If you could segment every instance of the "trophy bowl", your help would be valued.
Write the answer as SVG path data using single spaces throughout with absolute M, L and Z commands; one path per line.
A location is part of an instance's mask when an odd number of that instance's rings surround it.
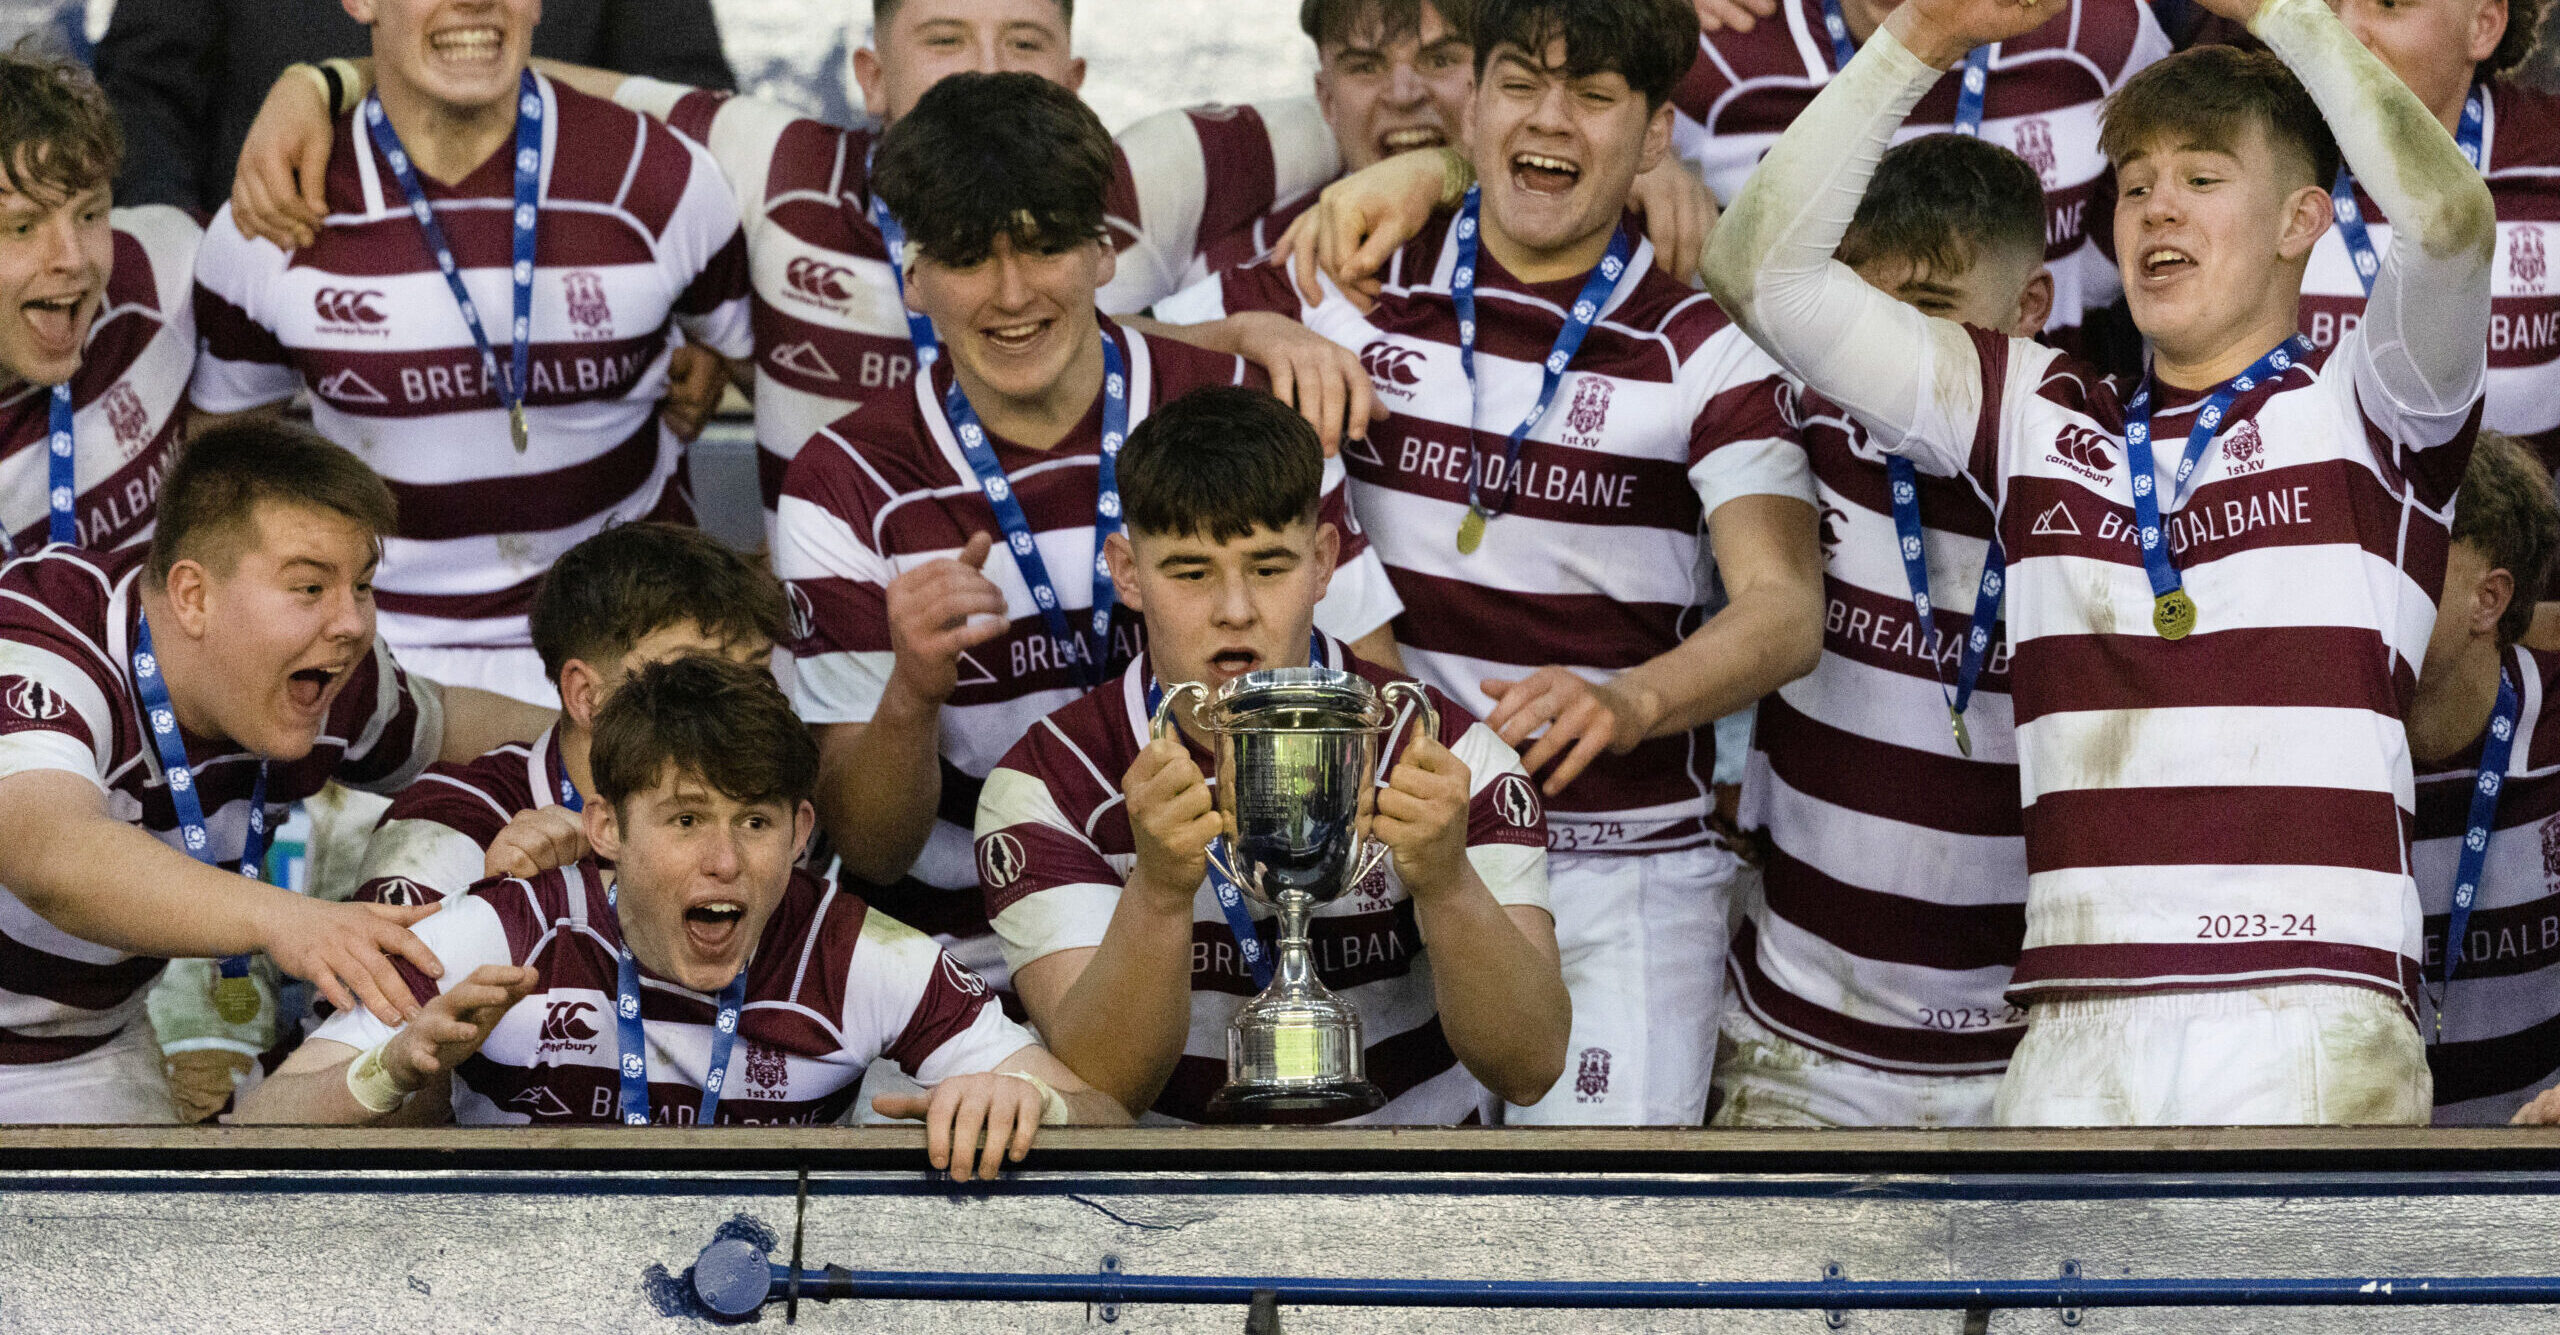
M 1168 689 L 1152 723 L 1158 736 L 1171 731 L 1180 702 L 1197 697 L 1194 723 L 1212 738 L 1218 778 L 1213 799 L 1226 831 L 1207 851 L 1215 877 L 1224 877 L 1247 901 L 1275 912 L 1279 920 L 1271 982 L 1231 1020 L 1228 1036 L 1230 1081 L 1207 1105 L 1211 1121 L 1322 1124 L 1382 1108 L 1385 1095 L 1366 1079 L 1357 1009 L 1316 979 L 1308 928 L 1312 910 L 1350 892 L 1380 864 L 1388 849 L 1369 837 L 1380 765 L 1405 704 L 1436 735 L 1438 717 L 1418 684 L 1395 681 L 1382 690 L 1351 672 L 1316 666 L 1249 672 L 1212 692 L 1196 681 Z

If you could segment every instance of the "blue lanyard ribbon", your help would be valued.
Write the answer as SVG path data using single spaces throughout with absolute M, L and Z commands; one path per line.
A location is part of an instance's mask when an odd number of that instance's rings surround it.
M 1986 44 L 1968 52 L 1961 82 L 1953 127 L 1955 133 L 1969 137 L 1979 137 L 1992 47 Z M 1825 28 L 1832 48 L 1834 73 L 1843 68 L 1854 58 L 1856 50 L 1839 0 L 1823 0 Z
M 566 768 L 565 758 L 560 751 L 560 744 L 555 732 L 551 742 L 552 761 L 558 765 L 557 782 L 561 805 L 574 812 L 583 812 L 584 805 L 583 797 Z
M 1207 860 L 1210 887 L 1258 989 L 1269 987 L 1276 966 L 1268 948 L 1262 943 L 1240 887 L 1220 869 L 1220 858 L 1213 856 Z M 1148 681 L 1146 707 L 1150 719 L 1162 708 L 1164 692 L 1159 680 L 1151 674 Z M 1309 664 L 1323 665 L 1325 653 L 1321 631 L 1310 631 Z M 1227 837 L 1221 834 L 1216 840 L 1222 845 Z
M 430 204 L 413 164 L 375 94 L 368 95 L 361 112 L 374 142 L 388 162 L 480 354 L 483 371 L 509 415 L 514 446 L 520 453 L 530 446 L 524 404 L 529 381 L 531 338 L 530 324 L 542 158 L 543 103 L 535 77 L 529 69 L 522 73 L 515 131 L 512 278 L 513 293 L 511 373 L 502 379 L 489 334 L 463 279 L 462 271 Z
M 2444 948 L 2443 984 L 2448 990 L 2462 958 L 2462 942 L 2476 900 L 2519 719 L 2520 700 L 2511 675 L 2502 664 L 2496 702 L 2483 743 L 2474 789 L 2470 800 L 2466 834 L 2460 850 Z M 2443 998 L 2438 998 L 2438 1025 L 2441 1030 Z
M 2151 432 L 2152 383 L 2147 373 L 2126 410 L 2125 441 L 2138 543 L 2155 600 L 2154 626 L 2164 639 L 2181 639 L 2194 628 L 2197 613 L 2170 558 L 2157 487 Z M 2196 468 L 2210 448 L 2230 406 L 2239 397 L 2313 353 L 2310 341 L 2298 332 L 2263 355 L 2245 371 L 2216 390 L 2200 407 L 2172 483 L 2173 499 L 2182 498 Z
M 651 1116 L 645 1028 L 641 1016 L 641 998 L 636 961 L 628 945 L 627 940 L 619 946 L 617 1018 L 620 1090 L 619 1109 L 625 1125 L 649 1125 Z M 744 967 L 719 994 L 713 1027 L 714 1031 L 696 1125 L 713 1125 L 734 1047 L 748 974 Z M 609 904 L 618 906 L 618 894 L 609 898 Z
M 906 240 L 904 231 L 883 200 L 875 194 L 871 198 L 868 211 L 871 222 L 881 235 L 917 359 L 917 374 L 923 375 L 939 356 L 938 337 L 927 315 L 906 306 L 904 275 Z
M 49 514 L 49 543 L 77 546 L 74 417 L 71 385 L 65 381 L 50 390 L 47 439 L 48 465 L 47 499 Z M 0 556 L 14 559 L 18 554 L 13 537 L 0 526 Z
M 1003 531 L 1010 552 L 1061 654 L 1069 659 L 1080 688 L 1089 690 L 1100 684 L 1112 649 L 1111 626 L 1117 598 L 1104 550 L 1108 537 L 1122 529 L 1121 502 L 1116 476 L 1116 459 L 1126 438 L 1129 414 L 1127 375 L 1119 343 L 1106 331 L 1101 333 L 1104 361 L 1104 407 L 1098 464 L 1091 581 L 1090 639 L 1079 633 L 1068 620 L 1062 599 L 1039 551 L 1033 529 L 979 419 L 967 399 L 956 372 L 942 404 L 957 441 Z
M 163 768 L 164 779 L 186 853 L 206 865 L 219 865 L 212 853 L 210 835 L 194 773 L 188 761 L 170 693 L 159 667 L 147 616 L 139 619 L 132 664 L 136 689 Z M 237 871 L 252 881 L 261 880 L 268 833 L 266 802 L 269 766 L 261 759 L 251 792 L 246 836 Z M 221 959 L 219 973 L 225 979 L 247 978 L 250 960 L 246 954 Z
M 2362 290 L 2369 298 L 2377 279 L 2381 260 L 2355 196 L 2353 175 L 2342 162 L 2331 189 L 2334 216 L 2339 234 L 2350 255 Z M 2476 170 L 2485 169 L 2483 144 L 2487 95 L 2485 85 L 2475 84 L 2467 97 L 2459 121 L 2457 144 Z
M 2005 553 L 1996 533 L 1989 542 L 1969 628 L 1952 690 L 1941 677 L 1942 694 L 1948 706 L 1951 730 L 1961 754 L 1971 757 L 1965 713 L 1983 667 L 1999 615 L 2004 587 Z M 1887 462 L 1893 515 L 1912 602 L 1922 633 L 1934 639 L 1936 631 L 1918 499 L 1918 474 L 1910 460 L 1890 455 Z
M 1524 419 L 1508 433 L 1503 496 L 1489 509 L 1480 494 L 1485 465 L 1471 421 L 1468 436 L 1470 463 L 1467 479 L 1469 513 L 1461 528 L 1460 549 L 1471 552 L 1481 538 L 1484 519 L 1507 511 L 1520 486 L 1518 462 L 1526 435 L 1548 412 L 1566 370 L 1628 266 L 1635 245 L 1623 225 L 1615 231 L 1602 261 L 1587 277 L 1545 360 L 1539 397 Z M 1458 324 L 1460 361 L 1474 402 L 1477 392 L 1475 357 L 1478 329 L 1475 283 L 1480 247 L 1481 186 L 1469 187 L 1456 222 L 1456 251 L 1451 294 Z

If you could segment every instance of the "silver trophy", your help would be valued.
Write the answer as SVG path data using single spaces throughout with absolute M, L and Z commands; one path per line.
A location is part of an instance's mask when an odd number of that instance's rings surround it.
M 1207 850 L 1211 863 L 1253 903 L 1277 911 L 1279 927 L 1272 983 L 1240 1011 L 1228 1027 L 1229 1081 L 1207 1104 L 1211 1121 L 1320 1124 L 1382 1108 L 1386 1096 L 1365 1078 L 1360 1020 L 1355 1008 L 1317 981 L 1308 932 L 1310 913 L 1362 883 L 1389 851 L 1367 835 L 1375 812 L 1377 775 L 1404 700 L 1435 737 L 1439 718 L 1420 685 L 1398 681 L 1379 690 L 1352 672 L 1315 666 L 1252 671 L 1212 691 L 1197 681 L 1167 689 L 1151 723 L 1159 738 L 1175 729 L 1175 711 L 1186 698 L 1199 697 L 1193 721 L 1215 740 L 1215 805 L 1227 832 Z

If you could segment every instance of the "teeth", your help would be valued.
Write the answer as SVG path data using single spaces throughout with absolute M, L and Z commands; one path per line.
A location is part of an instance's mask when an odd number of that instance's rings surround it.
M 1006 341 L 1017 341 L 1027 339 L 1036 335 L 1040 327 L 1038 321 L 1024 324 L 988 330 L 988 338 Z
M 2149 253 L 2146 258 L 2146 263 L 2154 265 L 2164 263 L 2179 261 L 2187 258 L 2181 253 L 2173 250 L 2159 249 Z
M 433 35 L 430 40 L 431 48 L 440 53 L 459 55 L 480 55 L 492 53 L 500 43 L 501 35 L 497 29 L 485 27 L 450 31 Z
M 1515 157 L 1515 163 L 1544 170 L 1578 174 L 1578 167 L 1568 161 L 1536 154 L 1523 153 Z
M 1427 127 L 1414 127 L 1390 132 L 1383 140 L 1389 148 L 1404 149 L 1439 143 L 1443 137 L 1438 130 Z

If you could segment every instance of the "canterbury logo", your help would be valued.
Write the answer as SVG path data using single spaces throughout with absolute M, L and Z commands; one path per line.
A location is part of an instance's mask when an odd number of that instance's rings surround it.
M 2068 462 L 2102 473 L 2111 471 L 2116 464 L 2108 442 L 2091 430 L 2076 426 L 2066 426 L 2061 431 L 2056 443 L 2056 453 Z
M 796 291 L 828 301 L 847 301 L 853 297 L 853 276 L 849 270 L 804 256 L 791 261 L 786 270 L 786 283 Z
M 384 298 L 381 291 L 331 288 L 322 288 L 314 294 L 314 309 L 323 322 L 345 325 L 378 325 L 388 318 L 377 304 Z
M 540 1037 L 543 1042 L 586 1042 L 596 1038 L 597 1030 L 579 1017 L 596 1009 L 592 1003 L 581 1001 L 551 1002 L 541 1028 Z
M 1379 341 L 1367 345 L 1359 354 L 1360 361 L 1373 379 L 1381 383 L 1407 387 L 1419 384 L 1421 377 L 1415 364 L 1421 360 L 1422 354 L 1417 350 Z

